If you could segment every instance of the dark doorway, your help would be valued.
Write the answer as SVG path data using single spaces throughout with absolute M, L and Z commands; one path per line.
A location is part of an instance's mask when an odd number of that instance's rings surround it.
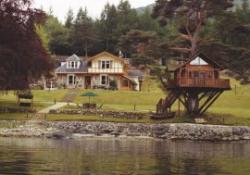
M 91 77 L 90 76 L 86 76 L 85 79 L 85 87 L 86 89 L 90 89 L 91 87 Z

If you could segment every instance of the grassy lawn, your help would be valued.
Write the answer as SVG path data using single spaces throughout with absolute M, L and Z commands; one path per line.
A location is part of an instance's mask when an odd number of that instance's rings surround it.
M 233 124 L 237 123 L 250 125 L 250 85 L 241 85 L 237 82 L 235 80 L 231 80 L 231 84 L 233 90 L 224 92 L 221 96 L 213 105 L 208 111 L 208 112 L 213 114 L 211 115 L 216 119 L 223 120 L 224 118 L 225 123 L 229 124 Z M 236 86 L 236 92 L 235 89 L 235 84 Z
M 79 90 L 74 102 L 80 105 L 88 102 L 88 97 L 82 97 L 81 94 L 88 91 L 94 92 L 99 96 L 91 98 L 91 102 L 97 103 L 98 106 L 103 105 L 104 110 L 130 111 L 134 111 L 134 106 L 137 112 L 143 112 L 154 111 L 156 104 L 160 98 L 164 98 L 167 96 L 160 87 L 160 83 L 154 78 L 151 77 L 146 79 L 142 88 L 142 92 L 124 91 L 91 90 Z M 250 85 L 241 85 L 236 81 L 232 79 L 231 82 L 233 90 L 224 92 L 220 98 L 213 104 L 206 115 L 209 123 L 216 124 L 241 125 L 250 125 Z M 34 108 L 41 109 L 53 104 L 55 99 L 60 102 L 70 90 L 61 90 L 51 91 L 33 90 L 34 98 Z M 141 120 L 115 119 L 110 117 L 104 118 L 104 119 L 98 116 L 88 116 L 72 115 L 74 116 L 62 115 L 58 116 L 54 115 L 49 115 L 47 120 L 63 120 L 100 121 L 130 122 L 136 122 L 151 123 L 152 121 L 147 117 Z M 18 107 L 16 101 L 16 97 L 13 92 L 10 92 L 6 95 L 0 95 L 0 106 L 5 106 Z M 27 119 L 26 114 L 0 114 L 0 119 Z M 175 119 L 166 121 L 167 122 L 192 122 L 192 119 L 185 119 L 188 118 L 184 116 Z M 177 110 L 177 103 L 175 103 L 172 109 Z M 76 108 L 72 106 L 66 106 L 66 108 Z M 184 110 L 183 105 L 180 110 Z M 236 86 L 236 92 L 235 89 L 235 84 Z
M 185 117 L 184 116 L 172 119 L 161 121 L 159 121 L 151 120 L 149 116 L 145 116 L 144 118 L 140 119 L 133 119 L 119 118 L 115 118 L 107 116 L 104 117 L 95 115 L 84 116 L 82 115 L 70 115 L 62 114 L 64 115 L 52 114 L 45 115 L 43 115 L 36 119 L 40 119 L 50 121 L 88 121 L 92 122 L 99 121 L 108 122 L 127 123 L 184 123 L 182 122 L 191 123 L 194 121 L 192 119 Z M 15 113 L 11 114 L 5 113 L 0 113 L 0 120 L 26 120 L 35 119 L 34 116 L 31 114 Z
M 34 96 L 34 100 L 33 108 L 38 109 L 38 110 L 41 109 L 45 108 L 53 104 L 55 100 L 57 101 L 61 101 L 65 95 L 68 91 L 69 90 L 63 90 L 49 91 L 37 90 L 33 90 L 32 92 Z M 17 98 L 14 92 L 12 91 L 11 91 L 6 94 L 0 94 L 0 106 L 5 106 L 13 108 L 26 108 L 24 107 L 19 107 L 17 103 Z
M 144 84 L 143 85 L 142 90 L 141 92 L 129 91 L 118 91 L 96 90 L 89 90 L 97 94 L 99 96 L 93 97 L 91 98 L 91 102 L 98 103 L 96 104 L 101 105 L 103 104 L 103 109 L 106 110 L 132 111 L 134 111 L 134 105 L 136 109 L 136 111 L 154 111 L 158 100 L 166 95 L 163 92 L 160 88 L 160 83 L 153 78 L 147 78 Z M 82 98 L 81 93 L 87 92 L 88 90 L 82 90 L 76 98 L 74 102 L 80 104 L 84 103 L 88 103 L 88 97 L 83 97 Z

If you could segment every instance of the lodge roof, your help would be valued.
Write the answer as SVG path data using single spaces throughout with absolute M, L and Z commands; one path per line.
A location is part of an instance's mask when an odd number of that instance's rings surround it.
M 75 54 L 73 54 L 73 55 L 67 58 L 66 61 L 80 61 L 81 59 Z
M 96 55 L 89 58 L 88 57 L 88 61 L 91 61 L 95 59 L 100 57 L 101 56 L 108 56 L 115 59 L 120 61 L 124 63 L 125 63 L 125 59 L 114 55 L 108 52 L 104 51 Z
M 134 69 L 130 70 L 128 70 L 128 76 L 131 77 L 143 77 L 144 75 L 144 73 L 142 71 Z
M 62 65 L 55 70 L 56 73 L 75 73 L 77 72 L 82 73 L 86 73 L 88 68 L 87 65 L 87 63 L 83 61 L 79 61 L 82 63 L 80 63 L 80 67 L 78 68 L 73 68 L 75 69 L 71 68 L 67 68 L 67 64 L 66 63 Z
M 171 71 L 176 71 L 181 68 L 184 67 L 189 64 L 198 57 L 199 57 L 203 60 L 205 61 L 210 65 L 214 66 L 214 67 L 219 69 L 221 70 L 223 69 L 222 66 L 217 63 L 216 62 L 205 55 L 201 53 L 197 53 L 186 62 L 180 65 L 171 65 L 169 69 Z

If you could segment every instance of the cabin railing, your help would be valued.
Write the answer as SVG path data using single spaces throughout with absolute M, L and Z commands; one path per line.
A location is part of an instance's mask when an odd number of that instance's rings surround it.
M 226 89 L 230 88 L 230 81 L 227 79 L 202 79 L 196 78 L 198 79 L 183 79 L 169 80 L 168 82 L 168 86 L 169 88 L 180 87 L 196 87 L 213 88 L 222 88 Z

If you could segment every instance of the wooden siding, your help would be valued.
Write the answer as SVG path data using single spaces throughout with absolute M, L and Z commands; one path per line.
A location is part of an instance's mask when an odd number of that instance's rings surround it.
M 226 89 L 230 89 L 230 81 L 226 79 L 192 79 L 186 78 L 188 79 L 169 80 L 168 83 L 168 88 L 185 87 L 190 87 L 207 88 L 217 88 Z

